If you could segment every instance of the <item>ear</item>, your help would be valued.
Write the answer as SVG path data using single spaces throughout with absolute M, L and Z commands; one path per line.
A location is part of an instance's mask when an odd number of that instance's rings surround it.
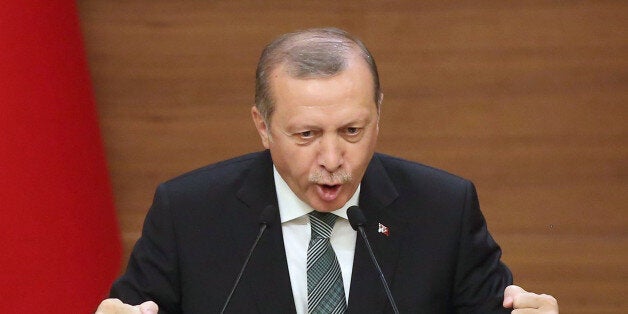
M 377 118 L 377 127 L 376 131 L 378 135 L 379 132 L 379 124 L 381 116 L 381 110 L 384 97 L 384 96 L 383 92 L 380 92 L 379 96 L 378 94 L 378 104 L 377 109 L 378 107 Z
M 258 132 L 261 138 L 263 146 L 267 149 L 269 149 L 270 137 L 270 131 L 268 126 L 264 120 L 261 114 L 256 107 L 257 106 L 252 106 L 251 112 L 253 121 Z

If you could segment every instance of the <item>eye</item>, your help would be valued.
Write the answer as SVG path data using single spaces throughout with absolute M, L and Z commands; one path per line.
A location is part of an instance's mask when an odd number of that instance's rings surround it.
M 347 127 L 342 131 L 343 135 L 342 133 L 343 138 L 349 142 L 353 143 L 357 142 L 362 138 L 364 129 L 360 127 Z
M 313 132 L 309 130 L 307 131 L 300 132 L 299 131 L 298 136 L 303 139 L 308 139 L 312 137 L 313 137 Z
M 305 145 L 310 143 L 314 141 L 314 140 L 317 136 L 317 132 L 312 130 L 306 130 L 308 131 L 303 131 L 294 133 L 293 132 L 292 137 L 298 145 Z
M 349 127 L 346 129 L 346 133 L 349 135 L 356 135 L 360 133 L 361 129 L 356 127 Z

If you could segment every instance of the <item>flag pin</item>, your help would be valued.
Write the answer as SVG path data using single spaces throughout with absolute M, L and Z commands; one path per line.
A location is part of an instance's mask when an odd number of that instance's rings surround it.
M 389 236 L 389 228 L 386 226 L 380 223 L 379 222 L 378 228 L 378 232 L 383 234 L 387 236 Z

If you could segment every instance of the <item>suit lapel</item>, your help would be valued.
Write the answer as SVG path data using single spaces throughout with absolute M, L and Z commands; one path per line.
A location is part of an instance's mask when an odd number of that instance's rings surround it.
M 385 210 L 399 195 L 376 154 L 369 165 L 362 182 L 359 203 L 367 219 L 366 233 L 387 281 L 392 286 L 394 282 L 394 274 L 398 259 L 402 239 L 395 235 L 403 233 L 404 224 Z M 252 291 L 260 313 L 296 313 L 290 281 L 279 215 L 277 215 L 274 222 L 266 231 L 250 261 L 243 283 L 249 283 L 249 291 Z M 348 313 L 383 312 L 389 304 L 382 285 L 362 239 L 358 236 L 356 244 L 348 308 Z M 276 192 L 273 180 L 272 161 L 267 150 L 251 170 L 237 196 L 250 208 L 254 215 L 259 216 L 264 207 L 270 204 L 277 205 Z M 379 223 L 389 228 L 389 237 L 377 231 Z
M 361 187 L 359 204 L 364 213 L 367 220 L 365 230 L 379 264 L 389 285 L 393 285 L 395 268 L 397 264 L 402 238 L 398 236 L 404 227 L 403 222 L 390 215 L 386 208 L 398 195 L 396 190 L 380 161 L 377 154 L 375 155 L 366 171 Z M 382 284 L 376 269 L 371 260 L 363 239 L 358 235 L 354 260 L 348 310 L 348 313 L 383 312 L 389 304 Z M 379 223 L 387 227 L 390 235 L 378 232 Z
M 257 303 L 257 307 L 260 313 L 292 313 L 296 312 L 291 288 L 279 214 L 277 213 L 272 224 L 268 227 L 257 246 L 248 266 L 246 280 L 249 285 Z M 269 152 L 267 150 L 257 164 L 251 167 L 250 173 L 237 195 L 258 217 L 267 205 L 277 205 L 276 191 L 273 179 L 272 163 Z

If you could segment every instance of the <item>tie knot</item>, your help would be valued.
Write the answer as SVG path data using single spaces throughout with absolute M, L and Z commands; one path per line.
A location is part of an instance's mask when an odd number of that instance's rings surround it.
M 329 238 L 331 234 L 333 227 L 337 217 L 336 215 L 329 213 L 323 213 L 315 211 L 309 212 L 312 233 L 311 238 Z

